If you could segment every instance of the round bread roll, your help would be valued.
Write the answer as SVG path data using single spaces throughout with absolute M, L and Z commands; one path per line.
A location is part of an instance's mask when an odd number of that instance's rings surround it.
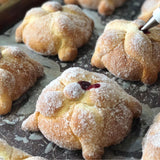
M 142 160 L 159 160 L 160 158 L 160 112 L 155 118 L 153 123 L 150 127 L 143 141 L 142 149 L 143 151 Z
M 126 137 L 130 130 L 132 124 L 133 118 L 138 118 L 141 113 L 141 105 L 138 100 L 129 95 L 114 81 L 110 79 L 106 76 L 102 74 L 87 71 L 83 69 L 76 67 L 71 68 L 63 72 L 61 76 L 54 80 L 47 86 L 43 90 L 37 101 L 36 108 L 35 112 L 31 115 L 24 121 L 22 125 L 22 129 L 26 131 L 41 131 L 44 136 L 49 140 L 61 147 L 73 150 L 78 149 L 82 149 L 83 156 L 86 160 L 93 159 L 99 159 L 102 155 L 105 147 L 119 143 Z
M 141 12 L 138 18 L 144 20 L 146 23 L 152 16 L 153 12 L 156 8 L 160 7 L 160 1 L 158 0 L 145 0 L 142 6 L 141 11 Z
M 73 61 L 77 56 L 77 49 L 82 46 L 89 41 L 92 34 L 93 26 L 93 22 L 90 18 L 86 16 L 78 6 L 74 5 L 67 5 L 61 6 L 61 4 L 57 2 L 51 1 L 53 2 L 47 2 L 43 4 L 40 8 L 34 8 L 28 11 L 23 21 L 17 29 L 15 37 L 17 42 L 23 42 L 30 48 L 44 55 L 57 55 L 61 61 Z
M 65 0 L 63 1 L 67 4 L 75 4 L 80 5 L 87 8 L 91 9 L 95 9 L 97 10 L 98 8 L 98 12 L 102 15 L 110 15 L 114 12 L 115 8 L 122 6 L 123 4 L 126 0 Z
M 42 65 L 32 59 L 28 56 L 22 51 L 16 47 L 7 46 L 5 47 L 0 47 L 0 115 L 2 115 L 6 114 L 11 111 L 12 104 L 13 103 L 11 102 L 16 100 L 31 87 L 32 87 L 37 80 L 39 78 L 43 76 L 44 74 Z
M 93 55 L 91 61 L 92 66 L 95 66 L 99 68 L 105 68 L 109 70 L 113 74 L 117 77 L 127 80 L 136 81 L 141 81 L 147 84 L 151 84 L 155 83 L 158 77 L 158 73 L 160 72 L 160 64 L 159 66 L 160 60 L 160 27 L 156 27 L 152 28 L 148 31 L 143 32 L 139 29 L 143 26 L 145 22 L 141 20 L 132 21 L 122 20 L 114 20 L 107 24 L 103 33 L 99 38 L 96 45 L 94 54 Z

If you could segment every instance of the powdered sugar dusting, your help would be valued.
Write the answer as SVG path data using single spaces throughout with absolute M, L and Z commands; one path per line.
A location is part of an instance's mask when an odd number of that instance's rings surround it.
M 99 154 L 103 151 L 103 147 L 113 144 L 118 143 L 126 136 L 130 129 L 132 122 L 133 117 L 139 115 L 141 111 L 139 109 L 141 106 L 138 101 L 126 93 L 123 89 L 119 87 L 117 83 L 111 80 L 107 77 L 101 74 L 96 73 L 87 71 L 83 69 L 77 67 L 73 67 L 68 69 L 62 73 L 60 77 L 59 77 L 48 85 L 39 97 L 36 108 L 36 112 L 40 112 L 37 122 L 40 130 L 47 138 L 62 147 L 76 149 L 80 149 L 82 144 L 84 156 L 100 156 Z M 86 81 L 90 80 L 91 85 L 95 83 L 101 84 L 99 88 L 94 88 L 84 91 L 81 87 L 78 82 L 83 80 Z M 59 91 L 49 91 L 52 90 L 52 84 L 57 84 L 56 81 L 59 83 L 64 85 L 63 90 L 61 87 Z M 134 107 L 135 113 L 130 108 L 130 104 L 131 106 L 134 102 Z M 117 132 L 121 129 L 122 133 L 117 136 Z M 107 138 L 112 136 L 113 141 Z M 104 136 L 104 139 L 100 138 Z M 113 131 L 110 130 L 112 127 Z
M 130 47 L 132 48 L 135 53 L 136 50 L 138 54 L 141 54 L 136 56 L 139 56 L 143 57 L 144 61 L 145 59 L 145 57 L 149 55 L 148 54 L 150 55 L 152 51 L 151 50 L 151 45 L 146 38 L 142 33 L 138 33 L 138 30 L 137 33 L 133 34 L 135 35 L 133 36 L 131 41 L 132 43 Z M 131 54 L 133 55 L 135 54 L 133 53 Z M 129 54 L 130 56 L 130 53 L 128 53 Z
M 0 60 L 0 94 L 6 98 L 2 98 L 1 103 L 1 114 L 5 114 L 9 112 L 11 108 L 11 102 L 18 99 L 20 96 L 32 86 L 33 86 L 36 81 L 39 77 L 43 76 L 43 67 L 37 62 L 28 57 L 27 55 L 18 48 L 16 47 L 5 46 L 0 48 L 2 56 Z M 3 112 L 3 108 L 5 107 L 4 111 Z
M 10 54 L 12 54 L 12 55 L 22 55 L 25 56 L 25 53 L 23 53 L 23 51 L 19 49 L 18 47 L 15 46 L 6 46 L 6 47 L 4 47 L 4 49 L 2 50 L 2 54 L 3 54 L 3 52 L 10 52 Z M 4 50 L 5 49 L 5 50 Z
M 152 15 L 154 10 L 160 6 L 160 4 L 159 0 L 145 0 L 141 8 L 141 12 L 138 18 L 142 19 L 146 22 L 149 20 Z
M 160 133 L 158 134 L 157 134 L 151 137 L 150 140 L 153 146 L 154 144 L 154 147 L 156 147 L 160 148 Z
M 104 106 L 107 102 L 107 106 L 110 107 L 113 105 L 115 105 L 119 103 L 124 99 L 125 99 L 124 97 L 128 95 L 127 94 L 124 96 L 124 93 L 121 93 L 122 90 L 119 90 L 119 88 L 113 84 L 101 83 L 100 84 L 100 88 L 92 89 L 90 90 L 94 92 L 91 93 L 91 98 L 94 102 L 95 101 L 97 107 L 98 106 Z M 97 97 L 95 100 L 95 95 Z
M 130 111 L 127 107 L 127 106 L 122 103 L 117 107 L 116 107 L 113 109 L 110 108 L 111 112 L 111 116 L 114 117 L 115 117 L 116 122 L 121 126 L 122 126 L 125 132 L 128 130 L 128 124 L 126 120 L 127 118 L 127 120 L 131 118 L 129 117 L 133 117 L 132 116 L 130 113 Z M 122 109 L 123 111 L 123 115 L 120 116 Z
M 61 107 L 62 103 L 62 101 L 59 101 L 59 98 L 61 97 L 58 97 L 57 92 L 47 92 L 45 95 L 44 100 L 45 100 L 44 104 L 45 102 L 49 107 L 53 106 L 57 106 L 55 107 L 57 108 Z
M 33 17 L 35 18 L 37 16 L 41 16 L 46 14 L 46 11 L 41 8 L 37 7 L 35 8 L 30 9 L 28 12 L 27 12 L 25 17 L 35 16 Z
M 0 68 L 0 76 L 1 74 L 0 79 L 0 94 L 6 93 L 7 90 L 9 95 L 10 96 L 11 96 L 14 90 L 15 84 L 15 79 L 13 75 L 9 72 L 6 70 Z
M 109 83 L 113 83 L 117 84 L 115 82 L 103 74 L 94 72 L 92 72 L 92 77 L 91 75 L 92 83 L 102 82 Z
M 60 78 L 56 78 L 56 79 L 50 82 L 43 90 L 43 92 L 50 91 L 58 91 L 59 89 L 59 91 L 63 90 L 64 86 L 60 81 Z
M 104 15 L 108 15 L 112 14 L 112 13 L 115 9 L 115 8 L 120 6 L 126 1 L 124 0 L 117 0 L 111 1 L 107 0 L 103 1 L 105 0 L 93 0 L 95 1 L 91 0 L 87 1 L 77 0 L 73 0 L 69 2 L 66 3 L 74 4 L 75 3 L 83 7 L 91 9 L 95 9 L 99 11 L 100 14 Z M 103 6 L 108 6 L 106 7 L 101 7 Z
M 80 7 L 77 6 L 77 5 L 67 4 L 69 5 L 65 5 L 64 8 L 64 9 L 67 8 L 78 13 L 79 14 L 84 14 L 80 8 Z
M 96 48 L 91 61 L 92 65 L 101 68 L 106 68 L 113 74 L 118 77 L 128 80 L 136 81 L 140 80 L 146 84 L 151 84 L 155 82 L 158 74 L 160 70 L 158 65 L 159 54 L 156 50 L 160 44 L 155 42 L 159 42 L 160 38 L 156 36 L 158 32 L 158 27 L 153 28 L 151 31 L 152 32 L 144 33 L 139 29 L 144 22 L 141 20 L 131 21 L 119 20 L 115 20 L 107 24 L 103 34 L 99 38 L 97 42 Z
M 83 94 L 84 92 L 81 87 L 78 83 L 74 82 L 75 83 L 71 83 L 64 88 L 63 92 L 66 97 L 70 99 L 77 99 L 81 96 L 82 92 Z
M 54 2 L 47 2 L 42 5 L 42 8 L 38 8 L 32 9 L 27 13 L 21 25 L 17 28 L 16 37 L 16 38 L 18 42 L 22 41 L 30 48 L 31 48 L 39 53 L 41 53 L 47 55 L 56 55 L 60 53 L 61 55 L 61 53 L 63 49 L 63 54 L 67 54 L 68 56 L 68 50 L 66 49 L 72 50 L 76 50 L 88 41 L 91 35 L 93 28 L 93 22 L 90 18 L 86 16 L 78 6 L 74 5 L 66 5 L 62 7 L 60 3 Z M 62 57 L 64 57 L 60 55 L 60 59 Z
M 49 1 L 49 2 L 44 3 L 42 6 L 43 9 L 51 12 L 54 12 L 62 9 L 62 7 L 60 3 L 58 2 L 56 2 L 52 1 L 54 2 Z
M 50 116 L 54 115 L 55 111 L 61 107 L 62 107 L 63 100 L 63 96 L 61 92 L 57 91 L 46 91 L 48 92 L 44 92 L 46 93 L 44 94 L 42 99 L 40 98 L 38 99 L 37 104 L 37 111 L 39 111 L 42 115 L 46 116 Z
M 74 112 L 72 116 L 77 116 L 78 124 L 75 129 L 74 126 L 74 122 L 71 122 L 73 126 L 72 126 L 74 134 L 79 137 L 83 137 L 88 138 L 87 140 L 85 139 L 88 143 L 92 143 L 90 142 L 94 139 L 92 138 L 98 135 L 99 134 L 103 134 L 98 132 L 101 132 L 101 128 L 102 128 L 104 124 L 103 123 L 101 115 L 99 113 L 95 114 L 95 111 L 99 111 L 95 108 L 90 108 L 89 106 L 80 104 L 75 107 L 77 108 L 76 110 L 75 108 L 76 112 Z M 100 130 L 97 130 L 97 128 L 100 128 Z M 99 119 L 97 118 L 98 116 L 99 118 Z M 77 113 L 78 111 L 78 115 Z M 89 134 L 90 132 L 90 136 Z
M 60 78 L 61 82 L 62 80 L 64 84 L 67 85 L 69 83 L 77 81 L 77 83 L 79 79 L 84 80 L 88 77 L 87 76 L 88 72 L 86 72 L 82 69 L 77 67 L 72 67 L 68 69 L 64 72 L 62 74 Z
M 160 138 L 160 131 L 159 133 L 160 129 L 159 117 L 156 116 L 155 120 L 154 119 L 155 122 L 152 124 L 146 135 L 146 137 L 144 142 L 145 144 L 145 140 L 147 142 L 151 142 L 153 146 L 154 145 L 156 147 L 160 147 L 160 141 L 159 136 Z M 157 117 L 158 121 L 155 121 L 156 120 Z

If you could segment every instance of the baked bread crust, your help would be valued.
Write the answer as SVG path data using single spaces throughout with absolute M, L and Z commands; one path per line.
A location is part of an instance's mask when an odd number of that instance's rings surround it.
M 104 147 L 107 147 L 121 142 L 130 130 L 132 123 L 133 118 L 139 117 L 141 113 L 141 106 L 139 102 L 134 98 L 126 93 L 117 83 L 110 79 L 106 76 L 102 74 L 87 71 L 83 69 L 76 67 L 71 68 L 63 72 L 61 76 L 54 80 L 47 86 L 43 90 L 37 101 L 35 113 L 29 116 L 22 124 L 22 129 L 26 131 L 41 131 L 44 136 L 49 140 L 52 141 L 61 147 L 69 149 L 82 149 L 84 159 L 96 159 L 100 158 L 104 151 Z
M 11 146 L 4 140 L 0 139 L 0 159 L 5 160 L 46 160 L 45 158 L 39 157 L 35 156 L 37 157 L 33 157 L 27 153 L 21 150 Z
M 28 46 L 34 50 L 44 55 L 57 55 L 61 61 L 73 61 L 77 56 L 77 48 L 82 46 L 89 41 L 92 34 L 93 28 L 93 22 L 90 18 L 86 16 L 78 6 L 74 5 L 67 5 L 61 6 L 61 4 L 57 2 L 46 2 L 39 8 L 34 8 L 28 11 L 21 25 L 17 28 L 16 33 L 16 42 L 24 42 Z
M 153 123 L 150 127 L 144 139 L 143 140 L 142 149 L 143 151 L 142 160 L 159 160 L 160 158 L 160 112 L 155 118 Z
M 6 114 L 11 111 L 12 103 L 12 101 L 16 100 L 25 92 L 31 87 L 32 87 L 39 77 L 43 76 L 43 67 L 37 62 L 28 57 L 26 54 L 16 47 L 12 47 L 8 46 L 9 47 L 0 47 L 0 115 L 2 115 Z
M 141 80 L 144 83 L 149 84 L 153 84 L 157 80 L 158 74 L 160 71 L 160 65 L 159 67 L 160 59 L 160 37 L 158 33 L 160 32 L 160 27 L 155 27 L 144 33 L 139 29 L 144 25 L 144 21 L 140 20 L 133 21 L 119 20 L 114 20 L 106 25 L 105 29 L 103 33 L 99 38 L 96 45 L 95 51 L 92 57 L 91 62 L 92 66 L 95 66 L 99 68 L 107 68 L 110 72 L 116 76 L 126 80 L 137 81 Z
M 141 12 L 138 18 L 144 20 L 146 23 L 152 16 L 153 12 L 156 8 L 160 7 L 160 1 L 158 0 L 145 0 L 145 1 L 142 6 L 141 8 Z
M 93 9 L 98 9 L 98 12 L 102 15 L 110 15 L 114 12 L 115 8 L 122 6 L 123 4 L 126 0 L 65 0 L 63 1 L 67 4 L 75 4 L 80 5 L 86 8 Z

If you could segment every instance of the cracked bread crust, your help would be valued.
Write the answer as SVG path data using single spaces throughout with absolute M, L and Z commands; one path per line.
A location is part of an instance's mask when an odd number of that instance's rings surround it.
M 160 37 L 158 33 L 160 32 L 160 27 L 155 27 L 151 29 L 146 33 L 144 33 L 139 29 L 144 25 L 144 21 L 140 20 L 133 21 L 119 20 L 114 20 L 106 25 L 105 29 L 103 33 L 99 38 L 96 45 L 94 54 L 93 55 L 91 61 L 92 66 L 95 66 L 99 68 L 105 68 L 109 70 L 113 74 L 116 76 L 126 80 L 137 81 L 141 80 L 144 83 L 148 84 L 152 84 L 156 82 L 160 68 L 159 64 L 160 62 Z
M 141 113 L 141 104 L 134 98 L 126 93 L 117 83 L 110 79 L 106 76 L 102 74 L 87 71 L 83 69 L 76 67 L 71 68 L 63 72 L 61 76 L 54 80 L 47 86 L 43 90 L 37 101 L 36 108 L 35 112 L 26 119 L 22 124 L 22 129 L 27 131 L 41 131 L 44 136 L 49 140 L 52 141 L 61 147 L 69 149 L 82 149 L 84 159 L 96 159 L 101 158 L 104 151 L 104 147 L 107 147 L 111 145 L 116 144 L 123 140 L 124 138 L 129 132 L 131 128 L 133 118 L 139 117 Z M 87 87 L 84 85 L 88 85 Z

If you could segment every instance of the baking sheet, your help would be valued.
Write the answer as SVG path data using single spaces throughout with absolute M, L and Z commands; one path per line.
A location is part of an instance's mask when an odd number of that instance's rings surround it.
M 47 0 L 6 0 L 6 2 L 2 4 L 0 4 L 0 34 L 4 32 L 4 30 L 8 29 L 14 24 L 20 20 L 22 19 L 25 14 L 26 11 L 30 8 L 34 6 L 42 4 L 42 3 Z
M 139 82 L 133 82 L 125 81 L 115 77 L 109 73 L 106 69 L 98 69 L 90 65 L 90 60 L 93 54 L 97 38 L 102 33 L 106 23 L 114 19 L 122 19 L 120 18 L 131 20 L 135 19 L 139 13 L 141 4 L 143 3 L 143 0 L 128 0 L 123 7 L 117 8 L 113 15 L 105 17 L 106 16 L 100 16 L 96 11 L 92 10 L 83 9 L 86 14 L 94 20 L 95 24 L 95 28 L 91 39 L 88 44 L 79 49 L 78 57 L 74 62 L 64 63 L 58 60 L 57 56 L 53 57 L 47 57 L 39 55 L 29 49 L 23 44 L 17 44 L 15 41 L 15 31 L 20 22 L 11 28 L 6 32 L 0 36 L 0 45 L 10 45 L 17 46 L 24 50 L 29 56 L 33 58 L 39 62 L 44 66 L 45 76 L 39 80 L 36 84 L 19 99 L 13 103 L 12 112 L 4 116 L 0 116 L 0 138 L 5 139 L 9 144 L 21 149 L 33 155 L 42 156 L 50 160 L 57 159 L 83 159 L 81 151 L 71 151 L 61 148 L 60 148 L 53 143 L 48 141 L 40 132 L 25 132 L 21 130 L 21 125 L 24 119 L 28 117 L 35 109 L 36 101 L 43 88 L 51 81 L 57 77 L 66 69 L 70 67 L 76 66 L 81 67 L 88 70 L 103 73 L 111 78 L 115 80 L 130 94 L 137 98 L 143 105 L 143 109 L 142 116 L 138 119 L 133 122 L 133 126 L 131 131 L 124 141 L 117 145 L 105 148 L 105 152 L 102 158 L 103 159 L 117 160 L 121 159 L 128 160 L 140 159 L 142 154 L 142 146 L 141 148 L 142 139 L 151 123 L 154 117 L 160 110 L 160 76 L 158 81 L 154 85 L 148 86 L 143 84 Z M 62 4 L 63 2 L 59 0 Z

